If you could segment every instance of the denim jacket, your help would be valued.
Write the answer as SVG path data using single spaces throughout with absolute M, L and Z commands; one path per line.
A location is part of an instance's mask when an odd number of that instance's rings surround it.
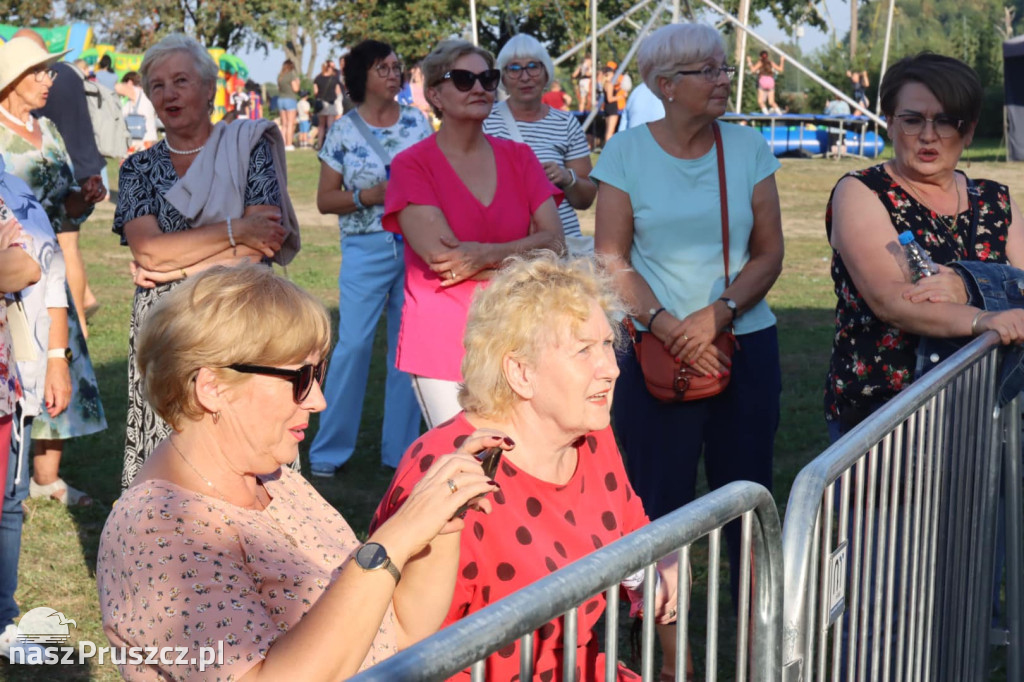
M 1002 311 L 1024 307 L 1024 271 L 1006 264 L 978 261 L 960 261 L 949 264 L 963 279 L 968 296 L 968 304 L 989 311 Z M 1020 345 L 1014 345 L 1007 349 L 1001 370 L 999 392 L 999 406 L 1007 404 L 1024 388 L 1024 351 Z M 970 338 L 950 339 L 922 337 L 918 347 L 916 375 L 920 376 L 964 345 Z

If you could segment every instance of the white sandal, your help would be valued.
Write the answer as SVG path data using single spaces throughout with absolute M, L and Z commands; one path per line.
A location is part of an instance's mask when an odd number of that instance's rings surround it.
M 30 479 L 30 498 L 48 498 L 60 502 L 66 506 L 78 506 L 83 507 L 92 505 L 93 499 L 84 492 L 66 484 L 64 480 L 58 477 L 54 482 L 44 485 L 37 484 L 34 479 Z

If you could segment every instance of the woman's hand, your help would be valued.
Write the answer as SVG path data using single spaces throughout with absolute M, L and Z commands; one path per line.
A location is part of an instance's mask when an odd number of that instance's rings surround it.
M 71 386 L 69 362 L 63 358 L 48 358 L 44 384 L 44 393 L 46 410 L 50 417 L 55 417 L 64 411 L 69 403 L 72 390 Z
M 567 169 L 560 165 L 554 161 L 547 161 L 542 164 L 545 174 L 550 182 L 557 187 L 563 188 L 571 182 L 572 178 Z
M 0 250 L 8 248 L 11 246 L 22 244 L 24 236 L 19 223 L 16 219 L 12 219 L 5 222 L 0 222 Z
M 365 206 L 380 205 L 384 204 L 385 197 L 388 181 L 385 180 L 369 188 L 361 190 L 360 195 L 360 202 Z
M 397 544 L 409 553 L 396 555 L 411 557 L 417 554 L 438 535 L 459 532 L 464 526 L 464 520 L 455 514 L 465 504 L 484 513 L 491 513 L 491 502 L 483 496 L 497 489 L 497 485 L 483 473 L 481 464 L 474 455 L 492 447 L 500 447 L 504 450 L 510 450 L 514 443 L 503 434 L 493 430 L 478 430 L 468 437 L 455 453 L 438 457 L 414 487 L 406 500 L 390 519 L 374 533 L 375 539 L 402 534 Z M 385 547 L 392 548 L 390 541 L 381 540 Z
M 101 175 L 93 175 L 81 183 L 81 190 L 84 201 L 90 204 L 95 204 L 103 200 L 107 195 L 107 190 L 103 183 Z
M 696 369 L 710 376 L 716 376 L 728 373 L 731 363 L 728 357 L 713 345 L 713 341 L 726 324 L 717 320 L 714 304 L 699 309 L 680 321 L 666 312 L 658 316 L 651 331 L 661 341 L 672 356 L 690 364 Z
M 1019 344 L 1024 341 L 1024 309 L 1013 309 L 1005 311 L 982 313 L 974 327 L 978 334 L 988 331 L 995 331 L 999 335 L 1001 343 L 1005 345 L 1013 343 Z
M 478 242 L 468 241 L 462 242 L 453 235 L 443 235 L 440 239 L 441 243 L 447 250 L 440 252 L 427 263 L 431 270 L 439 276 L 442 287 L 450 287 L 469 279 L 473 279 L 476 274 L 493 266 L 493 259 L 489 244 Z
M 948 302 L 962 304 L 968 304 L 968 294 L 962 278 L 951 268 L 944 266 L 939 266 L 939 273 L 928 277 L 923 277 L 912 287 L 903 292 L 904 299 L 915 303 L 926 302 Z
M 236 242 L 246 245 L 260 252 L 269 258 L 274 256 L 280 249 L 288 233 L 281 224 L 281 208 L 271 205 L 257 205 L 246 207 L 243 217 L 233 222 L 232 227 Z

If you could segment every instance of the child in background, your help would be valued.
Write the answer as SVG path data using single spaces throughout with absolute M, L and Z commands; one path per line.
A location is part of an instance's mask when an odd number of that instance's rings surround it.
M 298 137 L 298 148 L 311 148 L 309 135 L 311 128 L 311 123 L 310 119 L 311 105 L 308 97 L 308 93 L 300 93 L 301 96 L 297 103 L 297 120 L 299 132 Z

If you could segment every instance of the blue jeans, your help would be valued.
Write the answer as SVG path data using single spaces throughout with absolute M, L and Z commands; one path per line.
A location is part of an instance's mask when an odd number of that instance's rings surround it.
M 0 519 L 0 632 L 17 618 L 19 609 L 14 597 L 18 582 L 18 573 L 23 521 L 23 502 L 27 499 L 29 492 L 30 471 L 29 464 L 31 445 L 29 437 L 31 430 L 31 419 L 27 419 L 24 432 L 25 443 L 19 447 L 12 436 L 7 475 L 4 488 L 3 509 Z M 13 432 L 20 430 L 16 423 Z
M 388 343 L 384 417 L 381 438 L 381 461 L 385 466 L 396 467 L 405 451 L 420 434 L 420 411 L 408 374 L 395 368 L 395 357 L 404 299 L 404 275 L 403 244 L 386 231 L 347 236 L 341 241 L 342 263 L 339 275 L 339 325 L 337 342 L 330 361 L 324 389 L 327 408 L 321 415 L 319 430 L 310 448 L 311 467 L 319 469 L 338 468 L 353 455 L 358 435 L 377 322 L 386 306 Z
M 734 352 L 730 384 L 722 393 L 707 399 L 681 403 L 662 403 L 648 393 L 631 344 L 617 353 L 621 373 L 616 385 L 613 406 L 613 425 L 622 448 L 630 480 L 651 519 L 656 519 L 693 500 L 695 496 L 698 465 L 703 451 L 705 469 L 710 489 L 716 489 L 736 480 L 754 481 L 771 490 L 775 435 L 779 424 L 781 383 L 777 331 L 774 327 L 739 336 L 739 348 Z M 725 533 L 729 549 L 733 597 L 738 594 L 739 523 L 730 523 Z

